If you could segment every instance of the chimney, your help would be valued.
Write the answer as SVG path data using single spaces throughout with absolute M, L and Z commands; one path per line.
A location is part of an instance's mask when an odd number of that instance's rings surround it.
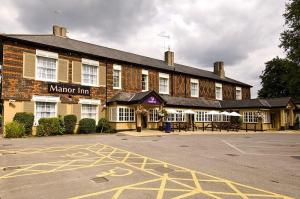
M 174 52 L 171 51 L 169 50 L 165 52 L 165 62 L 168 64 L 166 65 L 173 66 L 174 66 Z
M 63 37 L 67 37 L 67 29 L 64 27 L 62 27 L 55 25 L 53 27 L 53 35 L 56 36 Z
M 214 65 L 214 73 L 222 78 L 226 78 L 225 77 L 224 62 L 222 61 L 217 61 L 219 62 L 215 62 Z

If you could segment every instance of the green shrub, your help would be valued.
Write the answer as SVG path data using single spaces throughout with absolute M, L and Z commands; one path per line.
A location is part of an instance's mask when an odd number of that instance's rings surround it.
M 65 116 L 64 117 L 65 133 L 68 133 L 73 134 L 74 132 L 77 120 L 77 119 L 76 115 L 67 115 Z
M 92 133 L 96 131 L 96 121 L 93 119 L 87 118 L 83 118 L 85 119 L 81 119 L 79 122 L 79 133 Z
M 31 113 L 21 112 L 17 112 L 19 113 L 16 113 L 13 119 L 13 120 L 23 124 L 25 128 L 25 134 L 27 135 L 31 135 L 32 133 L 32 128 L 34 120 L 34 115 Z
M 103 118 L 101 118 L 98 122 L 97 128 L 97 132 L 104 133 L 113 133 L 114 131 L 114 130 L 109 123 L 107 119 Z
M 23 137 L 25 134 L 25 128 L 23 124 L 16 121 L 12 121 L 14 122 L 7 123 L 5 126 L 5 137 L 8 138 L 16 138 Z
M 58 135 L 62 135 L 64 131 L 64 128 L 60 119 L 58 118 L 42 118 L 39 120 L 39 124 L 37 127 L 37 136 L 41 136 Z

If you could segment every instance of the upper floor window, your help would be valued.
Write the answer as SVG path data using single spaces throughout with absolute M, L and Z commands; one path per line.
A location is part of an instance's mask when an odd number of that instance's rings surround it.
M 159 93 L 162 94 L 169 94 L 169 74 L 159 73 Z
M 98 72 L 99 62 L 97 61 L 90 60 L 86 59 L 82 59 L 82 84 L 84 85 L 93 86 L 97 86 L 98 84 Z
M 236 100 L 241 100 L 242 98 L 242 91 L 241 87 L 236 87 Z
M 142 70 L 142 91 L 148 91 L 148 71 L 146 70 Z
M 114 64 L 113 67 L 113 88 L 116 89 L 121 89 L 121 65 L 118 65 Z
M 216 99 L 218 100 L 222 100 L 222 84 L 218 83 L 216 83 L 215 86 L 215 91 Z
M 56 53 L 49 52 L 40 50 L 36 50 L 36 64 L 37 62 L 36 70 L 37 70 L 36 74 L 36 78 L 37 80 L 46 81 L 56 82 L 57 80 L 57 64 L 58 54 Z
M 191 79 L 191 84 L 190 82 L 191 90 L 191 97 L 199 97 L 199 81 L 196 79 Z

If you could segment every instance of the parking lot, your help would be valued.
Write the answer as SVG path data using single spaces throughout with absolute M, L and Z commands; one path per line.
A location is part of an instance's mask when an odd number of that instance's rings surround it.
M 0 150 L 0 198 L 129 198 L 234 198 L 300 198 L 300 134 L 273 134 L 199 135 L 181 135 L 136 137 L 119 133 L 111 135 L 85 135 L 14 139 L 1 139 Z

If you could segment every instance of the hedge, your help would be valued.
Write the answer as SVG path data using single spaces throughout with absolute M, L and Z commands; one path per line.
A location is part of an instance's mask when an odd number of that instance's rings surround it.
M 24 136 L 25 134 L 25 129 L 24 124 L 20 123 L 16 121 L 12 121 L 12 122 L 6 124 L 5 127 L 5 137 L 8 138 L 19 138 Z
M 64 131 L 64 127 L 61 119 L 57 118 L 42 118 L 39 120 L 39 124 L 37 127 L 37 136 L 41 136 L 58 135 L 62 135 Z
M 101 118 L 98 122 L 97 128 L 97 132 L 104 133 L 111 133 L 115 132 L 114 130 L 109 123 L 107 119 L 103 118 Z
M 64 123 L 65 129 L 65 133 L 73 134 L 74 132 L 77 120 L 77 119 L 76 115 L 68 115 L 64 116 Z
M 14 117 L 13 120 L 14 121 L 16 121 L 23 124 L 25 128 L 25 134 L 27 135 L 31 135 L 32 133 L 32 128 L 34 120 L 34 115 L 31 113 L 21 112 L 17 112 Z
M 81 119 L 79 122 L 79 133 L 92 133 L 96 131 L 96 121 L 93 119 L 87 118 L 83 118 L 85 119 Z

